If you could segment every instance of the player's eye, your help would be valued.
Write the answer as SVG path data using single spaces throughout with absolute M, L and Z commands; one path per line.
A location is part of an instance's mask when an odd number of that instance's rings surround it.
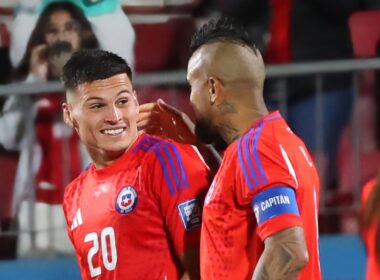
M 124 105 L 128 103 L 129 101 L 129 99 L 127 98 L 121 98 L 117 100 L 117 104 L 122 105 Z
M 105 106 L 103 105 L 105 104 L 99 103 L 95 103 L 90 105 L 90 109 L 99 109 Z

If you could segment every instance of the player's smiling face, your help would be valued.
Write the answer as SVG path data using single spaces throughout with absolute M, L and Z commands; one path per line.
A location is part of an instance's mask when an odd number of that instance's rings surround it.
M 85 145 L 94 161 L 98 158 L 110 159 L 119 157 L 136 139 L 138 134 L 136 122 L 138 117 L 138 104 L 135 93 L 132 88 L 132 83 L 126 74 L 119 74 L 109 78 L 79 85 L 76 91 L 68 94 L 68 108 L 65 112 L 65 121 L 75 128 L 81 140 Z

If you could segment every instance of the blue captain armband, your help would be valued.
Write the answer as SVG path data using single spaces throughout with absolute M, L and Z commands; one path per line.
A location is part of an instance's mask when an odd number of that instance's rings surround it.
M 272 187 L 261 192 L 257 194 L 254 198 L 251 203 L 255 214 L 258 226 L 270 219 L 283 214 L 293 214 L 299 216 L 299 212 L 294 190 L 287 186 L 279 186 L 275 187 Z

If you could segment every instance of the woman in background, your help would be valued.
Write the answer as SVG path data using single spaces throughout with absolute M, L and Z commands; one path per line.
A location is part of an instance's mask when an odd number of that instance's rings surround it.
M 123 6 L 120 0 L 100 0 L 95 1 L 83 0 L 65 0 L 65 2 L 69 2 L 76 5 L 81 8 L 89 21 L 96 36 L 99 41 L 99 45 L 101 49 L 110 51 L 119 55 L 125 59 L 131 65 L 133 71 L 134 59 L 134 54 L 135 32 L 130 20 L 123 10 Z M 63 2 L 62 0 L 15 0 L 16 4 L 15 12 L 15 16 L 12 22 L 11 35 L 11 42 L 10 57 L 13 67 L 19 65 L 27 45 L 27 42 L 34 27 L 42 11 L 50 4 L 56 2 Z M 117 34 L 116 38 L 114 34 Z
M 20 81 L 51 80 L 55 80 L 59 78 L 59 73 L 55 73 L 53 76 L 49 77 L 49 71 L 55 70 L 50 68 L 61 68 L 66 60 L 55 59 L 62 56 L 68 59 L 69 55 L 65 55 L 80 49 L 92 49 L 100 47 L 98 41 L 93 31 L 90 23 L 81 9 L 77 6 L 69 2 L 56 2 L 49 5 L 43 10 L 29 39 L 26 50 L 22 59 L 15 72 L 15 79 Z
M 6 149 L 16 150 L 20 152 L 15 184 L 13 194 L 12 215 L 18 218 L 19 230 L 27 232 L 34 230 L 38 233 L 30 236 L 24 235 L 18 239 L 18 251 L 19 255 L 27 254 L 31 248 L 43 249 L 55 247 L 59 251 L 65 252 L 71 250 L 64 230 L 45 230 L 49 228 L 65 228 L 65 222 L 60 204 L 63 197 L 64 186 L 73 178 L 77 176 L 81 169 L 81 158 L 79 141 L 73 131 L 64 124 L 62 118 L 61 106 L 63 97 L 62 93 L 39 95 L 35 97 L 28 95 L 10 96 L 6 101 L 0 126 L 4 132 L 0 137 L 0 141 Z M 34 82 L 59 80 L 61 71 L 63 66 L 74 51 L 81 49 L 90 49 L 99 48 L 99 44 L 90 23 L 81 9 L 76 5 L 66 1 L 48 4 L 40 15 L 30 36 L 25 53 L 14 73 L 14 80 L 26 83 L 32 87 Z M 31 199 L 37 203 L 33 204 L 34 209 L 32 213 L 28 203 Z M 31 220 L 30 216 L 34 212 L 36 218 Z M 55 234 L 53 238 L 48 236 Z

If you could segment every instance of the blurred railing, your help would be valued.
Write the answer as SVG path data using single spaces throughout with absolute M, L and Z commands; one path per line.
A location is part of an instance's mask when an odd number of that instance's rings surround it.
M 322 75 L 327 74 L 348 72 L 352 73 L 354 96 L 354 103 L 357 102 L 359 94 L 359 72 L 366 70 L 380 70 L 380 58 L 375 58 L 371 59 L 364 59 L 314 62 L 308 63 L 298 63 L 282 65 L 268 65 L 266 68 L 268 79 L 275 78 L 284 79 L 297 76 L 314 75 L 314 87 L 317 101 L 320 100 L 323 90 L 323 86 Z M 353 118 L 351 140 L 353 144 L 353 163 L 352 167 L 353 177 L 353 203 L 348 206 L 327 207 L 326 202 L 325 192 L 322 188 L 321 195 L 321 214 L 353 213 L 357 213 L 360 200 L 360 189 L 361 185 L 360 176 L 360 143 L 359 118 Z M 173 71 L 143 74 L 137 74 L 133 79 L 133 84 L 141 88 L 155 86 L 160 86 L 173 87 L 186 85 L 186 70 Z M 38 95 L 42 93 L 63 92 L 63 85 L 59 82 L 44 82 L 30 84 L 22 83 L 18 83 L 0 86 L 0 96 L 21 95 Z M 322 108 L 322 102 L 316 102 L 317 118 L 316 132 L 317 137 L 321 138 L 321 127 L 323 119 Z M 284 93 L 280 101 L 280 108 L 283 114 L 286 118 L 286 87 L 283 87 Z M 53 228 L 54 224 L 52 220 L 47 228 L 52 231 L 66 230 L 63 228 Z M 32 222 L 35 218 L 34 213 L 28 213 Z M 317 146 L 321 144 L 321 139 L 316 139 Z M 2 233 L 0 228 L 0 236 L 4 234 L 8 235 L 11 233 Z M 175 103 L 175 97 L 173 105 L 181 106 Z M 32 206 L 29 211 L 34 211 Z M 54 219 L 50 214 L 49 219 Z
M 322 74 L 348 72 L 355 72 L 363 70 L 369 70 L 380 69 L 380 58 L 374 58 L 370 59 L 341 60 L 333 61 L 326 61 L 303 63 L 298 63 L 279 65 L 267 65 L 266 70 L 267 74 L 267 78 L 285 77 L 300 76 L 313 74 L 317 75 Z M 133 79 L 133 83 L 135 86 L 160 85 L 182 85 L 186 84 L 186 70 L 177 70 L 173 71 L 161 71 L 157 73 L 142 74 L 138 74 Z M 6 85 L 0 85 L 0 96 L 6 96 L 16 94 L 37 94 L 61 91 L 63 91 L 63 85 L 59 82 L 35 82 L 32 87 L 30 84 L 22 83 L 17 83 Z

